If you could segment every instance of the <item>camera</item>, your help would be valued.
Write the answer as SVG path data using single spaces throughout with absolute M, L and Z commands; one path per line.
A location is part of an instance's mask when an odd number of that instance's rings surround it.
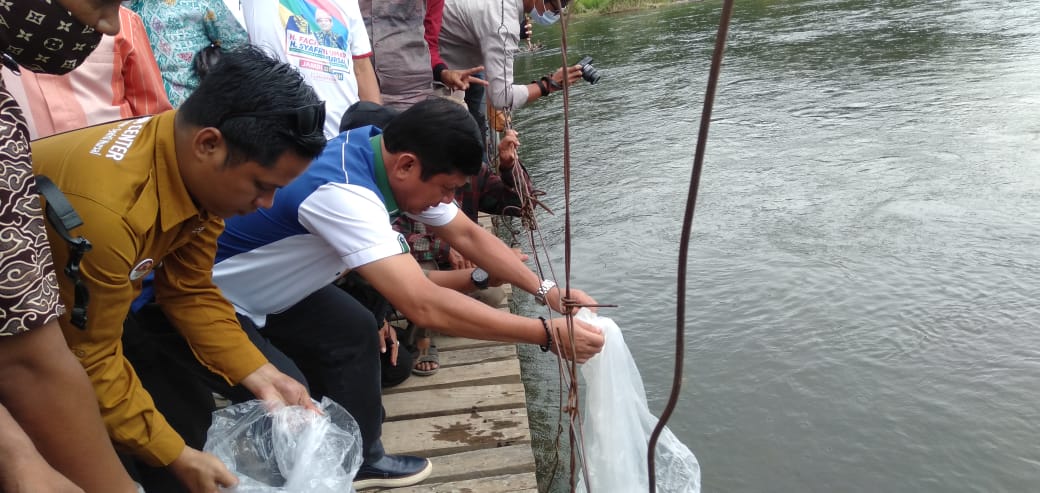
M 593 65 L 594 59 L 590 56 L 584 56 L 578 63 L 582 71 L 582 78 L 590 84 L 596 84 L 599 80 L 601 76 Z

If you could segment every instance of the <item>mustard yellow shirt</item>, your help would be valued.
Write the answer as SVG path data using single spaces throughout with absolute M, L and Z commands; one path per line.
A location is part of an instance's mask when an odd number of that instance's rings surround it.
M 174 142 L 174 110 L 156 116 L 125 120 L 57 135 L 32 143 L 34 173 L 48 176 L 62 190 L 85 223 L 71 233 L 85 237 L 94 245 L 81 261 L 82 278 L 90 292 L 86 331 L 71 325 L 68 313 L 59 319 L 68 345 L 84 366 L 94 386 L 108 432 L 117 445 L 153 465 L 166 466 L 182 453 L 185 443 L 161 415 L 123 354 L 121 340 L 123 324 L 131 303 L 140 292 L 143 275 L 154 267 L 156 297 L 167 317 L 188 342 L 199 361 L 233 385 L 267 362 L 241 329 L 233 308 L 212 282 L 211 273 L 219 234 L 223 231 L 223 220 L 198 209 L 189 195 L 180 176 Z M 62 300 L 69 308 L 74 304 L 73 285 L 62 272 L 69 256 L 68 245 L 48 224 L 48 234 L 57 268 Z

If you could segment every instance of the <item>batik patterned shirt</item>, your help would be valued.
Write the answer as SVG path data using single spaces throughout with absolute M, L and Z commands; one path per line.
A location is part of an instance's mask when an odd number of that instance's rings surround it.
M 40 327 L 53 320 L 64 310 L 59 301 L 51 250 L 46 236 L 42 211 L 35 182 L 32 176 L 28 130 L 21 110 L 0 79 L 0 336 L 14 335 Z M 59 3 L 40 0 L 0 1 L 0 48 L 5 64 L 16 68 L 15 61 L 30 70 L 39 72 L 66 73 L 74 68 L 97 47 L 101 34 L 78 22 Z

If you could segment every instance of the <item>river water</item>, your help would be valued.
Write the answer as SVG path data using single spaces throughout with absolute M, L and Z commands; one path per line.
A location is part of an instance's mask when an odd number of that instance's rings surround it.
M 690 250 L 686 356 L 682 399 L 668 427 L 700 458 L 704 492 L 1040 492 L 1040 13 L 1035 1 L 793 0 L 737 1 L 712 124 Z M 721 2 L 709 1 L 627 14 L 576 19 L 569 25 L 571 61 L 590 54 L 603 77 L 599 84 L 575 86 L 571 101 L 573 285 L 620 307 L 601 311 L 621 325 L 646 384 L 651 410 L 658 415 L 667 400 L 672 374 L 678 245 L 701 104 Z M 517 111 L 522 156 L 552 209 L 563 213 L 561 94 Z M 554 363 L 536 350 L 523 352 L 533 411 L 539 449 L 553 439 L 558 405 Z M 517 80 L 534 79 L 559 64 L 558 28 L 535 31 L 546 48 L 517 58 Z M 541 227 L 559 276 L 563 275 L 562 219 L 541 214 Z M 519 309 L 536 314 L 526 297 Z

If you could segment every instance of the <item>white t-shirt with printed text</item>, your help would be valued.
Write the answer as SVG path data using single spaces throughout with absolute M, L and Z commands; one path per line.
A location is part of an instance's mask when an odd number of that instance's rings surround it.
M 339 134 L 339 124 L 343 114 L 348 107 L 359 100 L 353 60 L 372 56 L 372 50 L 357 0 L 241 0 L 242 13 L 252 44 L 268 50 L 278 58 L 296 67 L 322 100 L 326 100 L 326 120 L 324 129 L 327 138 L 331 138 Z

